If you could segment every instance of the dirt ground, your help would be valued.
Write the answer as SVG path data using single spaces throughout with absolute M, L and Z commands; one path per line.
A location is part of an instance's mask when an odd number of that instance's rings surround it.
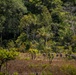
M 46 74 L 47 73 L 49 72 L 53 74 L 54 75 L 65 75 L 60 69 L 60 67 L 66 65 L 67 64 L 68 65 L 72 65 L 76 67 L 76 61 L 74 60 L 67 60 L 62 57 L 54 57 L 54 60 L 53 58 L 52 63 L 49 63 L 49 60 L 45 58 L 45 60 L 41 55 L 40 58 L 41 56 L 41 60 L 38 56 L 37 59 L 33 60 L 32 59 L 28 59 L 29 55 L 28 54 L 24 54 L 24 53 L 20 55 L 20 57 L 14 60 L 12 60 L 7 63 L 7 68 L 6 66 L 7 71 L 10 75 L 14 75 L 12 74 L 16 72 L 19 74 L 17 75 L 42 75 L 43 72 L 45 72 L 45 74 L 45 75 L 49 75 L 51 74 Z M 3 71 L 6 69 L 2 68 L 2 72 Z

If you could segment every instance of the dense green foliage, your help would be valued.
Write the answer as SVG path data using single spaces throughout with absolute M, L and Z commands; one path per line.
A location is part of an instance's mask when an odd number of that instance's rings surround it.
M 35 49 L 47 51 L 61 52 L 67 49 L 68 51 L 70 45 L 71 47 L 73 52 L 76 52 L 76 0 L 0 0 L 0 46 L 1 46 L 5 48 L 13 47 L 17 47 L 19 51 L 20 50 L 24 52 L 30 48 Z M 60 48 L 61 50 L 59 50 Z
M 18 51 L 17 53 L 15 48 L 12 48 L 8 50 L 1 48 L 0 49 L 0 70 L 1 72 L 1 68 L 4 63 L 10 60 L 12 60 L 16 58 L 17 55 L 18 57 Z

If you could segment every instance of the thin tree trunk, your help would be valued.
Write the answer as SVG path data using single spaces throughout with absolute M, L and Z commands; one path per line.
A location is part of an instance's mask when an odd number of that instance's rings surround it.
M 29 38 L 29 33 L 30 27 L 28 25 L 26 30 L 27 38 L 28 40 Z
M 3 65 L 0 65 L 0 73 L 1 71 L 1 66 Z
M 1 47 L 2 45 L 2 32 L 1 34 Z

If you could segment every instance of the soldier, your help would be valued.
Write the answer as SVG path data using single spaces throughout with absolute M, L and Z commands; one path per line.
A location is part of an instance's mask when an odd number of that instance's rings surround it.
M 68 54 L 65 54 L 65 57 L 68 57 Z
M 62 53 L 60 53 L 60 57 L 62 57 Z
M 43 53 L 44 58 L 46 55 L 46 53 Z
M 31 54 L 31 58 L 34 59 L 36 58 L 36 54 L 34 50 Z
M 57 52 L 56 55 L 57 58 L 59 56 Z
M 47 53 L 43 53 L 43 56 L 45 60 L 46 54 Z
M 36 75 L 38 75 L 38 73 L 36 71 Z
M 54 55 L 49 53 L 48 52 L 49 63 L 52 63 L 52 61 L 54 57 Z
M 37 58 L 36 57 L 36 54 L 34 50 L 33 52 L 33 59 Z

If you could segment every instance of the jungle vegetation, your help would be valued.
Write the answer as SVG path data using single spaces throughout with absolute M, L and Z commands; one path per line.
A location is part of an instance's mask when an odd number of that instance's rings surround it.
M 4 48 L 5 49 L 15 48 L 19 51 L 24 52 L 28 51 L 31 47 L 31 49 L 36 49 L 40 51 L 48 51 L 59 52 L 63 52 L 67 50 L 72 50 L 70 51 L 76 52 L 76 0 L 0 0 L 0 47 Z

